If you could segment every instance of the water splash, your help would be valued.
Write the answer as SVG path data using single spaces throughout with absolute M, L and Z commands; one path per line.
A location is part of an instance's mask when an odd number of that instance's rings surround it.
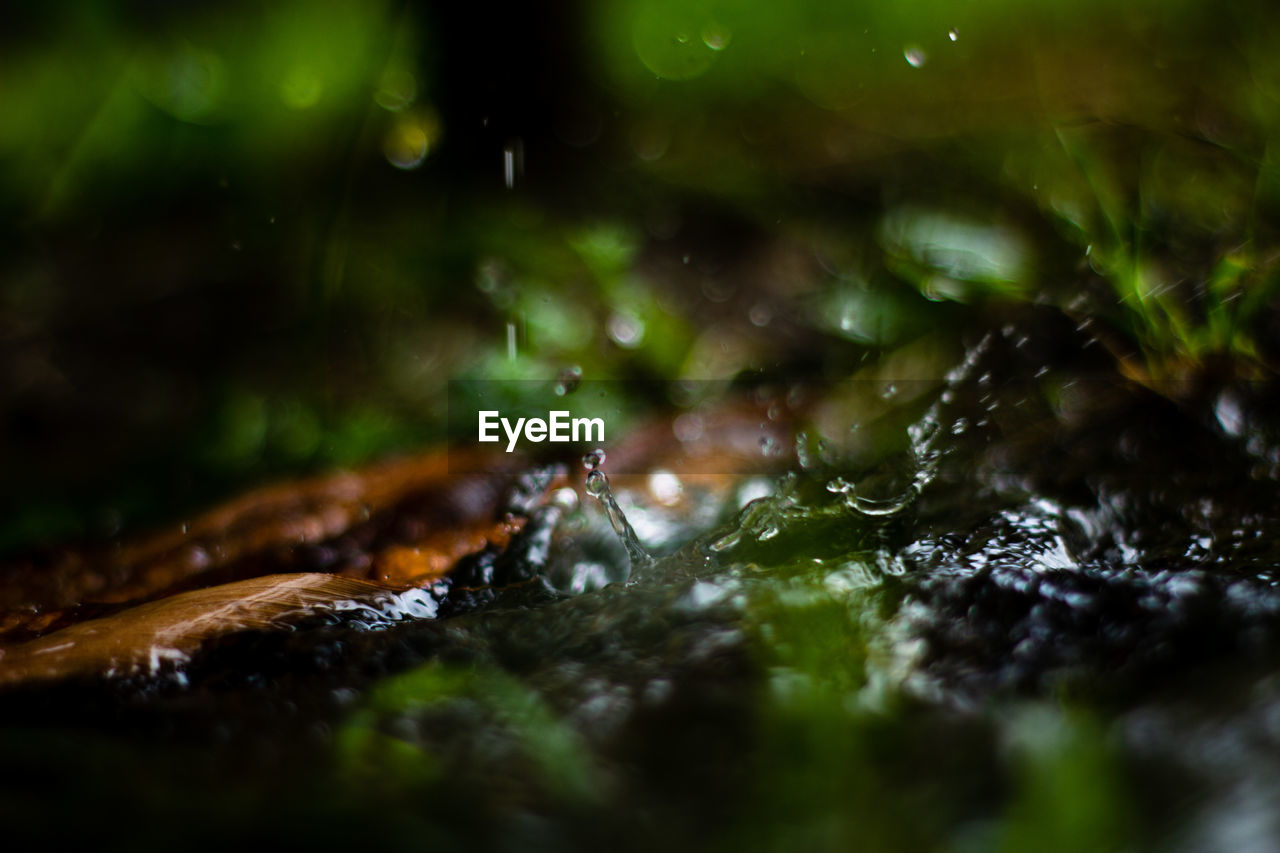
M 600 501 L 617 536 L 627 552 L 630 564 L 628 583 L 634 583 L 641 579 L 642 575 L 655 561 L 640 542 L 638 537 L 610 490 L 607 477 L 599 467 L 604 462 L 605 456 L 602 450 L 594 450 L 584 456 L 584 464 L 591 469 L 586 479 L 586 488 L 588 493 Z
M 908 508 L 936 476 L 940 461 L 945 451 L 939 444 L 939 438 L 949 431 L 941 428 L 941 407 L 951 402 L 959 385 L 967 380 L 990 344 L 992 338 L 989 334 L 967 352 L 964 359 L 944 376 L 943 391 L 919 420 L 909 426 L 907 431 L 914 470 L 912 481 L 899 496 L 889 499 L 872 499 L 858 494 L 857 486 L 838 476 L 827 482 L 827 491 L 843 496 L 846 507 L 861 516 L 877 518 L 893 516 Z M 959 418 L 952 426 L 949 432 L 956 435 L 963 434 L 968 428 L 968 422 Z
M 940 436 L 964 433 L 968 427 L 967 422 L 958 429 L 941 429 L 941 408 L 954 400 L 957 388 L 968 379 L 990 344 L 989 335 L 966 353 L 965 358 L 944 377 L 943 390 L 920 419 L 907 428 L 913 475 L 910 484 L 897 496 L 886 499 L 874 499 L 858 493 L 857 485 L 837 475 L 826 483 L 826 491 L 844 498 L 834 504 L 816 504 L 806 496 L 804 482 L 797 472 L 790 473 L 780 481 L 774 494 L 754 500 L 743 508 L 731 529 L 709 542 L 705 548 L 714 555 L 729 551 L 745 541 L 764 542 L 798 525 L 853 513 L 862 519 L 885 519 L 898 515 L 911 506 L 935 477 L 946 450 L 940 443 Z M 807 437 L 802 432 L 797 438 L 797 457 L 801 469 L 806 471 L 816 466 L 817 460 L 809 450 Z M 760 440 L 766 456 L 772 448 L 771 439 Z

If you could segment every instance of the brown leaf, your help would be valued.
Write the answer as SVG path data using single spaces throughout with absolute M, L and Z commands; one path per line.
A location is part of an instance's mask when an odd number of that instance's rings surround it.
M 362 525 L 371 525 L 367 542 L 361 544 L 367 568 L 384 548 L 411 544 L 415 530 L 424 539 L 461 527 L 489 532 L 467 536 L 466 542 L 505 542 L 511 531 L 505 522 L 495 519 L 498 502 L 516 460 L 499 460 L 506 469 L 480 475 L 450 475 L 451 461 L 461 470 L 456 449 L 452 458 L 442 451 L 386 462 L 355 472 L 346 472 L 259 488 L 170 529 L 100 549 L 65 549 L 50 562 L 29 561 L 0 568 L 0 637 L 36 633 L 77 618 L 74 608 L 99 608 L 143 600 L 173 590 L 295 569 L 293 558 L 300 546 L 325 543 Z M 441 550 L 456 559 L 469 553 L 451 541 Z M 397 509 L 405 507 L 413 519 L 394 517 Z M 424 547 L 440 549 L 434 539 Z M 398 521 L 378 526 L 379 519 Z
M 0 649 L 0 685 L 8 686 L 23 682 L 99 674 L 110 675 L 152 670 L 186 661 L 204 641 L 241 630 L 278 628 L 319 609 L 342 602 L 374 603 L 395 594 L 397 588 L 373 582 L 320 573 L 267 576 L 183 593 L 105 617 L 75 624 L 40 638 Z

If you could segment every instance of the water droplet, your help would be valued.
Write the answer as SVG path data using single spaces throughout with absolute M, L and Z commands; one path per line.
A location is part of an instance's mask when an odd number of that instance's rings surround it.
M 897 388 L 892 382 L 886 385 L 881 394 L 882 398 L 886 400 L 892 399 L 897 394 Z
M 952 426 L 952 433 L 956 435 L 961 435 L 965 433 L 969 426 L 968 419 L 961 417 L 956 419 Z
M 919 68 L 925 65 L 927 61 L 927 55 L 923 48 L 918 45 L 909 45 L 904 48 L 903 56 L 912 67 Z
M 689 43 L 689 35 L 684 32 L 678 32 L 674 37 L 677 44 L 683 45 Z
M 760 438 L 759 443 L 763 455 L 767 456 L 776 455 L 777 447 L 775 440 L 771 436 L 765 435 Z
M 643 340 L 645 332 L 645 326 L 642 320 L 634 314 L 627 312 L 616 312 L 608 319 L 608 333 L 610 337 L 617 345 L 626 349 L 632 349 L 639 346 Z
M 749 310 L 748 316 L 753 325 L 760 327 L 768 325 L 772 318 L 772 313 L 767 305 L 762 303 L 758 303 Z
M 584 454 L 582 458 L 583 465 L 589 470 L 594 471 L 602 466 L 606 460 L 606 453 L 601 449 L 594 449 Z M 588 477 L 588 485 L 590 485 L 590 477 Z
M 586 488 L 589 494 L 599 499 L 607 492 L 607 477 L 603 472 L 597 469 L 593 469 L 588 475 L 586 479 Z
M 712 22 L 704 27 L 701 34 L 703 42 L 708 48 L 714 51 L 720 51 L 727 48 L 732 38 L 732 32 L 726 27 L 718 23 Z
M 948 37 L 951 42 L 956 42 L 958 39 L 958 29 L 953 28 L 948 31 Z
M 562 369 L 557 375 L 554 391 L 557 396 L 565 396 L 571 394 L 579 387 L 582 377 L 582 367 L 574 365 Z

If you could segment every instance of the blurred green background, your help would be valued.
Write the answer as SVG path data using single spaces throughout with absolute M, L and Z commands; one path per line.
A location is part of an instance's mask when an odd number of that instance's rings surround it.
M 725 378 L 753 371 L 838 378 L 913 341 L 997 322 L 1020 303 L 1047 304 L 1097 333 L 1133 374 L 1148 378 L 1269 375 L 1276 362 L 1280 99 L 1279 15 L 1268 2 L 822 2 L 615 0 L 513 4 L 346 2 L 69 2 L 7 8 L 0 50 L 0 550 L 103 536 L 176 517 L 250 483 L 427 446 L 443 436 L 446 379 L 547 379 L 575 366 L 589 379 Z

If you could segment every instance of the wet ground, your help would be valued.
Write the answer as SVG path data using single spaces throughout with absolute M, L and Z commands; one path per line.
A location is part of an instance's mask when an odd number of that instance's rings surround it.
M 967 850 L 1080 849 L 1267 850 L 1280 843 L 1280 822 L 1271 806 L 1280 794 L 1280 592 L 1276 592 L 1278 425 L 1260 385 L 1142 384 L 1119 377 L 1094 341 L 1056 315 L 1031 312 L 1011 325 L 976 335 L 936 379 L 869 377 L 808 390 L 810 429 L 792 448 L 760 444 L 787 472 L 735 478 L 736 487 L 674 510 L 645 490 L 618 487 L 619 506 L 655 562 L 628 554 L 588 491 L 537 506 L 509 545 L 476 552 L 436 585 L 358 605 L 323 607 L 285 631 L 242 631 L 210 640 L 185 664 L 13 688 L 0 701 L 5 823 L 15 833 L 39 832 L 76 812 L 70 831 L 96 846 L 165 846 L 178 833 L 229 843 L 260 838 L 326 848 L 368 843 L 417 849 L 448 845 L 497 850 L 582 848 Z M 844 419 L 871 397 L 881 400 L 875 417 Z

